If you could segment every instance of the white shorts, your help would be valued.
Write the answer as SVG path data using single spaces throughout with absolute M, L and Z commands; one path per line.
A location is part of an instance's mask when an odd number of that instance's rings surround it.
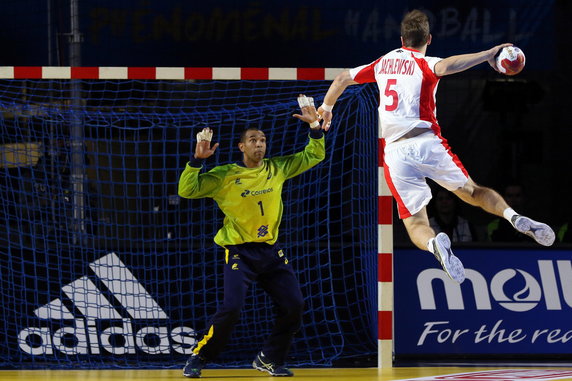
M 453 191 L 465 185 L 469 177 L 468 173 L 456 155 L 451 152 L 446 140 L 436 135 L 431 130 L 415 137 L 391 143 L 386 146 L 384 152 L 384 175 L 392 194 L 397 201 L 399 217 L 403 219 L 415 214 L 428 204 L 432 196 L 431 190 L 426 181 L 428 177 L 448 190 Z

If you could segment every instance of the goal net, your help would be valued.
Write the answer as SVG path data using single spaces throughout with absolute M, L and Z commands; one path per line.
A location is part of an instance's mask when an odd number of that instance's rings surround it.
M 296 97 L 300 93 L 315 97 L 319 105 L 330 81 L 166 80 L 42 79 L 0 79 L 1 178 L 0 193 L 3 228 L 0 232 L 0 274 L 1 308 L 0 366 L 21 368 L 46 366 L 75 367 L 182 367 L 198 334 L 205 330 L 221 299 L 223 252 L 212 240 L 222 223 L 222 216 L 212 199 L 188 200 L 177 196 L 178 179 L 194 148 L 196 133 L 205 126 L 213 128 L 220 149 L 204 164 L 208 168 L 242 159 L 237 146 L 240 132 L 249 126 L 264 130 L 268 140 L 268 156 L 286 155 L 302 150 L 307 140 L 308 127 L 290 115 L 298 111 Z M 299 366 L 324 366 L 377 356 L 377 171 L 376 90 L 371 86 L 350 87 L 336 105 L 334 125 L 326 135 L 326 161 L 284 184 L 284 211 L 279 240 L 300 279 L 306 304 L 302 328 L 294 340 L 288 365 Z M 217 361 L 226 366 L 248 366 L 260 348 L 274 320 L 271 300 L 254 285 L 228 347 Z

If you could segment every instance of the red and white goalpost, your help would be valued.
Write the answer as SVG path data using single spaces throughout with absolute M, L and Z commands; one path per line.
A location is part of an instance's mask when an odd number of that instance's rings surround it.
M 378 159 L 378 259 L 377 263 L 378 271 L 378 367 L 391 367 L 393 363 L 393 300 L 394 296 L 393 279 L 393 252 L 392 197 L 387 183 L 384 176 L 383 159 L 384 146 L 385 146 L 383 139 L 379 136 L 378 141 L 378 150 L 379 154 Z
M 27 67 L 17 66 L 0 66 L 0 79 L 124 79 L 175 80 L 323 80 L 329 81 L 334 79 L 338 73 L 345 70 L 340 68 L 251 68 L 229 67 L 62 67 L 40 66 Z M 393 363 L 393 237 L 392 214 L 392 198 L 383 175 L 383 142 L 379 136 L 378 152 L 378 252 L 377 256 L 378 280 L 378 367 L 391 367 Z

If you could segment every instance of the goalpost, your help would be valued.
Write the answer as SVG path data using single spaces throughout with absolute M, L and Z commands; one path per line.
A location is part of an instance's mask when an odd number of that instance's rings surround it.
M 216 299 L 223 287 L 217 267 L 222 263 L 221 254 L 212 241 L 222 218 L 212 200 L 182 200 L 176 193 L 177 179 L 194 147 L 193 137 L 200 128 L 211 127 L 220 146 L 206 168 L 240 159 L 235 148 L 240 130 L 253 125 L 267 132 L 269 156 L 294 153 L 306 144 L 305 127 L 290 115 L 297 111 L 297 94 L 313 96 L 318 104 L 340 69 L 304 68 L 0 67 L 0 127 L 2 131 L 0 196 L 6 228 L 0 234 L 0 296 L 4 305 L 0 325 L 6 337 L 0 340 L 3 367 L 73 366 L 98 367 L 148 366 L 180 367 L 196 338 L 216 309 Z M 377 90 L 371 85 L 349 87 L 336 104 L 334 125 L 327 135 L 327 159 L 314 169 L 286 183 L 283 194 L 284 210 L 280 241 L 299 277 L 307 303 L 302 330 L 295 340 L 289 363 L 293 366 L 327 366 L 377 355 L 379 367 L 393 365 L 392 204 L 381 166 L 382 143 L 377 134 Z M 220 360 L 226 366 L 243 366 L 256 352 L 267 332 L 272 316 L 270 301 L 254 287 L 232 339 Z

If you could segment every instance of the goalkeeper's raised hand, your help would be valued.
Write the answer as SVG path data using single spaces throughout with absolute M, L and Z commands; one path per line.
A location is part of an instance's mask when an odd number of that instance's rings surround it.
M 293 118 L 294 117 L 303 121 L 309 124 L 312 129 L 320 130 L 319 116 L 314 104 L 313 97 L 307 97 L 303 94 L 300 94 L 297 99 L 303 115 L 297 114 L 293 114 Z
M 194 157 L 197 159 L 205 159 L 213 155 L 219 145 L 219 143 L 214 144 L 211 148 L 211 142 L 213 134 L 213 131 L 207 127 L 200 131 L 197 135 L 197 141 L 195 149 Z

